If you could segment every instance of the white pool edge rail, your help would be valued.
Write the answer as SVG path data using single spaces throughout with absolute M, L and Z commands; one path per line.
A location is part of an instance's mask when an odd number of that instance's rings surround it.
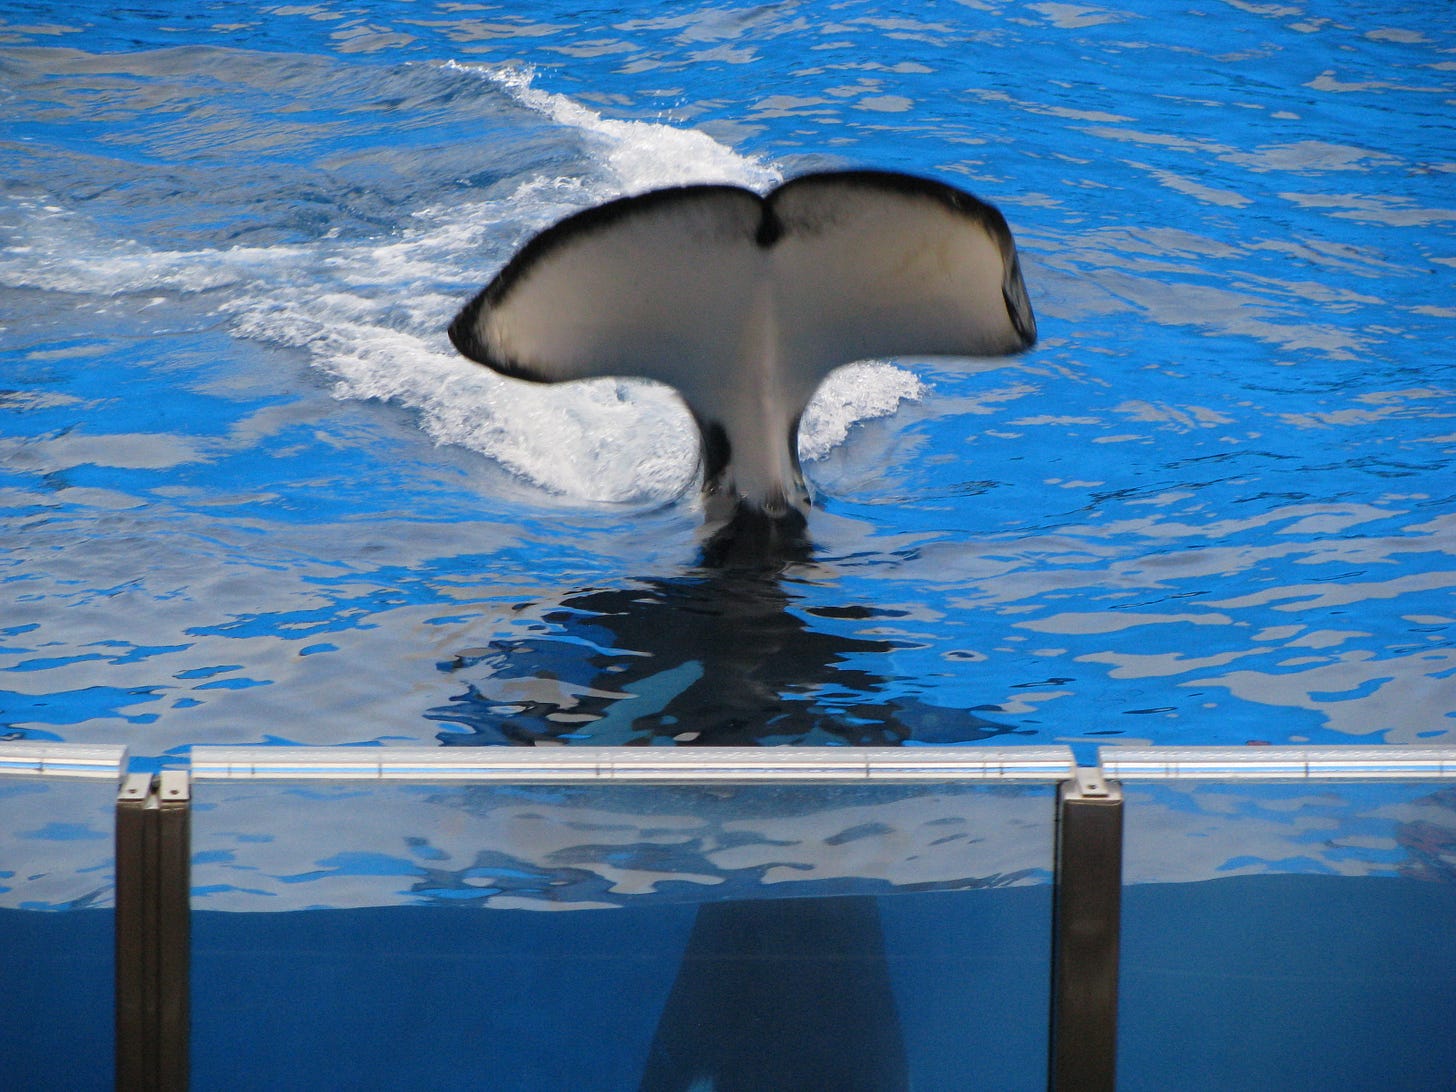
M 1063 746 L 1004 748 L 858 748 L 844 747 L 680 748 L 596 747 L 379 748 L 243 747 L 199 746 L 192 749 L 190 771 L 195 780 L 311 780 L 316 779 L 581 783 L 600 782 L 676 783 L 721 782 L 1007 781 L 1053 783 L 1072 777 L 1076 766 L 1071 750 Z
M 0 775 L 103 780 L 118 781 L 126 771 L 129 750 L 123 745 L 91 745 L 27 741 L 0 742 Z
M 1397 781 L 1456 780 L 1456 747 L 1413 747 L 1397 745 L 1309 747 L 1276 745 L 1231 747 L 1101 747 L 1098 753 L 1100 767 L 1107 778 L 1120 781 Z
M 1115 782 L 1199 781 L 1258 782 L 1456 781 L 1456 746 L 1180 746 L 1100 747 L 1097 766 L 1078 767 L 1071 749 L 1064 746 L 982 747 L 788 747 L 736 748 L 696 747 L 322 747 L 197 745 L 180 769 L 195 780 L 365 780 L 426 782 L 619 783 L 944 781 L 1056 783 L 1092 770 Z M 127 774 L 128 747 L 14 740 L 0 745 L 0 776 L 119 781 Z

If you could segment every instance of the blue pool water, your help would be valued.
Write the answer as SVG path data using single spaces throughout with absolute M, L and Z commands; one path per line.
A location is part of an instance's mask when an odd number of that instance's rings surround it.
M 1159 4 L 866 3 L 534 5 L 529 14 L 449 4 L 65 6 L 1 3 L 0 362 L 0 728 L 9 738 L 128 743 L 134 755 L 165 759 L 196 743 L 811 742 L 1445 742 L 1456 727 L 1456 415 L 1452 276 L 1456 261 L 1456 32 L 1431 4 L 1216 3 L 1171 15 Z M 775 577 L 727 578 L 697 570 L 696 434 L 671 394 L 628 382 L 545 389 L 503 380 L 456 357 L 443 335 L 448 319 L 533 231 L 595 200 L 677 182 L 718 179 L 763 188 L 798 171 L 869 165 L 941 177 L 998 204 L 1017 234 L 1043 340 L 1011 362 L 881 361 L 838 373 L 810 412 L 801 444 L 815 492 L 814 558 Z
M 486 14 L 439 4 L 147 10 L 78 5 L 62 21 L 14 3 L 4 11 L 3 379 L 0 730 L 6 738 L 128 744 L 137 766 L 179 761 L 194 743 L 420 744 L 991 743 L 1162 743 L 1449 743 L 1456 714 L 1456 400 L 1453 396 L 1456 34 L 1424 9 L 1228 5 L 1169 17 L 1157 7 L 786 5 Z M 998 204 L 1016 232 L 1043 337 L 1013 361 L 876 361 L 837 372 L 807 414 L 800 444 L 816 494 L 813 558 L 772 573 L 703 570 L 695 429 L 670 392 L 625 380 L 547 388 L 505 380 L 456 356 L 443 334 L 451 316 L 531 233 L 592 202 L 680 181 L 722 180 L 764 189 L 799 171 L 870 165 L 946 178 Z M 1448 876 L 1449 799 L 1302 805 L 1247 805 L 1235 841 L 1165 852 L 1131 880 L 1273 869 Z M 82 880 L 105 837 L 61 813 L 34 833 Z M 1166 828 L 1193 836 L 1219 799 L 1173 791 L 1157 802 Z M 6 896 L 26 905 L 73 905 L 99 896 L 89 880 L 68 894 L 20 883 Z M 334 851 L 374 852 L 374 823 Z

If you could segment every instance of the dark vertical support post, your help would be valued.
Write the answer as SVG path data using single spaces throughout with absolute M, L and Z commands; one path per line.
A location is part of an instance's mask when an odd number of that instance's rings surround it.
M 1120 786 L 1108 783 L 1096 767 L 1078 767 L 1075 779 L 1063 783 L 1059 789 L 1053 931 L 1051 1048 L 1049 1086 L 1055 1092 L 1111 1092 L 1115 1088 L 1118 970 L 1122 868 L 1123 801 Z
M 186 1090 L 189 1078 L 190 1010 L 190 818 L 190 780 L 187 771 L 171 770 L 161 773 L 158 788 L 159 837 L 158 920 L 160 933 L 159 956 L 159 1086 L 171 1090 Z
M 115 870 L 116 880 L 115 951 L 116 1089 L 123 1090 L 145 1087 L 144 1078 L 150 1066 L 149 1005 L 155 974 L 149 958 L 156 929 L 147 892 L 151 871 L 148 863 L 155 855 L 154 825 L 148 822 L 147 806 L 152 798 L 150 774 L 127 774 L 118 795 L 115 824 Z
M 190 794 L 187 773 L 168 770 L 155 779 L 146 773 L 126 776 L 116 803 L 116 1086 L 122 1090 L 184 1090 L 188 1083 L 189 988 Z

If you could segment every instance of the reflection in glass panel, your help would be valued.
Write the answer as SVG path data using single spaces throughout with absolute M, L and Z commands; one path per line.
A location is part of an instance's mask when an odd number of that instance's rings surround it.
M 1446 1088 L 1456 1070 L 1456 960 L 1450 940 L 1456 924 L 1456 788 L 1429 783 L 1333 783 L 1233 784 L 1190 782 L 1127 785 L 1119 1088 L 1337 1087 Z
M 66 1088 L 109 1088 L 112 1082 L 114 1041 L 112 1016 L 114 901 L 113 885 L 115 780 L 0 776 L 0 944 L 0 1029 L 0 1071 L 12 1087 L 43 1087 L 63 1058 Z
M 238 1064 L 238 1021 L 249 1021 L 248 1081 L 265 1084 L 296 1072 L 300 1055 L 319 1058 L 333 1083 L 408 1071 L 411 1081 L 459 1082 L 489 1063 L 505 1087 L 684 1087 L 712 1077 L 724 1087 L 960 1087 L 968 1074 L 983 1073 L 988 1088 L 1044 1085 L 1054 788 L 1022 785 L 792 784 L 513 786 L 249 781 L 194 785 L 194 1076 L 201 1086 Z

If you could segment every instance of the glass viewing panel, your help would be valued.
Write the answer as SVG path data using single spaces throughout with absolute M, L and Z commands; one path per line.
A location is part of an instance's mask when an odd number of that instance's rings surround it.
M 25 742 L 0 742 L 0 936 L 4 940 L 0 965 L 0 1029 L 0 1073 L 34 1075 L 52 1073 L 69 1088 L 110 1088 L 113 1078 L 114 817 L 117 788 L 125 762 L 126 748 Z
M 416 1083 L 467 1086 L 488 1072 L 499 1087 L 688 1087 L 697 1079 L 764 1088 L 818 1080 L 826 1087 L 1043 1087 L 1045 1076 L 1055 792 L 1072 765 L 1066 749 L 812 749 L 760 749 L 750 752 L 674 749 L 500 749 L 492 761 L 537 763 L 535 770 L 469 769 L 471 758 L 439 767 L 440 752 L 372 752 L 388 769 L 342 768 L 337 748 L 311 764 L 301 748 L 197 749 L 193 759 L 193 1062 L 195 1083 L 301 1081 L 299 1065 L 319 1065 L 318 1080 L 340 1085 L 395 1074 Z
M 1198 749 L 1150 749 L 1103 748 L 1106 775 L 1121 780 L 1125 798 L 1124 888 L 1118 1067 L 1120 1089 L 1267 1087 L 1445 1088 L 1456 1072 L 1456 870 L 1456 751 L 1397 748 L 1309 750 L 1302 759 L 1293 748 Z

